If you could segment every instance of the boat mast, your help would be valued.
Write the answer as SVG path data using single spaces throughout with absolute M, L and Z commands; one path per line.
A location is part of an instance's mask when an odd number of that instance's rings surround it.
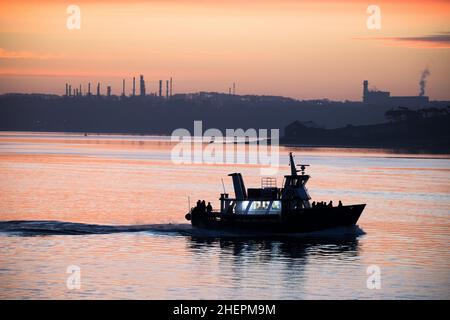
M 297 171 L 296 166 L 297 165 L 295 165 L 292 152 L 290 152 L 289 155 L 290 159 L 291 175 L 292 176 L 297 176 L 298 169 Z

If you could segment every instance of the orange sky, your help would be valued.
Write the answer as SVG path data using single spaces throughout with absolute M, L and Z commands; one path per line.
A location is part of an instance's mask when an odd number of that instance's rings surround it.
M 420 73 L 427 67 L 431 70 L 426 93 L 433 99 L 450 99 L 450 1 L 351 1 L 239 0 L 216 1 L 210 0 L 82 1 L 8 1 L 0 0 L 0 92 L 42 92 L 63 93 L 65 81 L 77 85 L 100 81 L 105 85 L 112 85 L 113 93 L 120 94 L 122 79 L 145 74 L 148 91 L 156 91 L 157 80 L 174 77 L 174 93 L 209 90 L 225 92 L 234 80 L 237 84 L 237 94 L 268 94 L 289 96 L 302 99 L 321 98 L 360 100 L 361 96 L 361 84 L 364 79 L 381 89 L 390 90 L 393 95 L 417 95 Z M 368 30 L 366 26 L 367 15 L 366 10 L 369 4 L 378 4 L 381 9 L 381 30 Z M 78 4 L 81 10 L 81 30 L 67 30 L 66 25 L 68 4 Z

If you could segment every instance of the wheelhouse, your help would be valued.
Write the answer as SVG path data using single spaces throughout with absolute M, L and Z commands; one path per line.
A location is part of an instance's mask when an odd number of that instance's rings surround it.
M 292 154 L 290 154 L 291 174 L 284 177 L 284 181 L 282 189 L 277 187 L 276 179 L 271 177 L 265 177 L 261 179 L 261 188 L 250 188 L 246 189 L 244 183 L 241 173 L 233 173 L 228 176 L 232 177 L 235 194 L 235 198 L 230 198 L 228 193 L 222 193 L 220 199 L 221 207 L 219 212 L 222 214 L 259 215 L 281 215 L 284 206 L 289 209 L 306 208 L 310 208 L 309 200 L 311 199 L 306 188 L 306 184 L 311 176 L 305 174 L 305 167 L 309 165 L 301 165 L 301 170 L 297 170 L 294 163 Z M 301 175 L 296 174 L 301 171 Z

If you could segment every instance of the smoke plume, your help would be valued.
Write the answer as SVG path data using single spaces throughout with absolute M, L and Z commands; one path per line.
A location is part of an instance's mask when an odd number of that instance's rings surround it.
M 426 84 L 427 78 L 430 74 L 430 72 L 428 68 L 427 68 L 422 72 L 419 84 L 420 88 L 420 96 L 424 96 L 426 87 Z

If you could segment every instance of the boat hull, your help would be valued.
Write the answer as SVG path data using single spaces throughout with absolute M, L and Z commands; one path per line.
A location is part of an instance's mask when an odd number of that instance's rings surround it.
M 209 214 L 192 212 L 191 218 L 192 227 L 214 230 L 241 231 L 272 233 L 300 233 L 309 232 L 345 226 L 351 226 L 356 224 L 366 205 L 364 204 L 346 206 L 302 209 L 277 215 L 235 214 L 221 214 L 213 212 Z

